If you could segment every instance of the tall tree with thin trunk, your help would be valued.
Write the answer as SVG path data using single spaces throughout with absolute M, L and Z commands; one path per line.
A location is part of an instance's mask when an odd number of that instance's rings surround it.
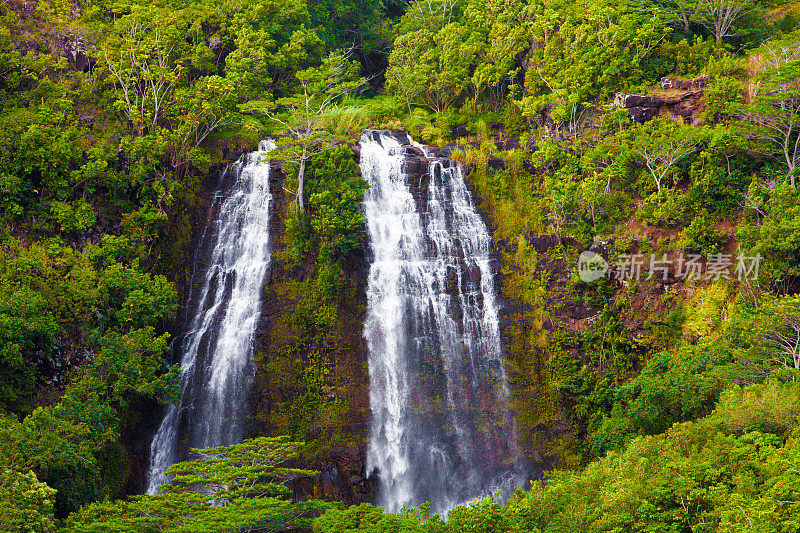
M 687 127 L 678 125 L 670 121 L 653 121 L 640 126 L 634 130 L 634 151 L 640 156 L 656 184 L 658 193 L 661 193 L 666 178 L 671 168 L 697 149 L 698 141 L 693 131 Z
M 244 109 L 266 114 L 274 123 L 285 129 L 287 137 L 279 143 L 279 148 L 274 151 L 271 156 L 298 164 L 296 199 L 298 207 L 301 212 L 305 211 L 304 184 L 307 163 L 312 157 L 348 140 L 345 136 L 328 131 L 325 113 L 329 111 L 345 96 L 353 93 L 366 83 L 365 79 L 358 76 L 358 66 L 342 53 L 334 52 L 324 59 L 321 65 L 303 70 L 295 74 L 298 89 L 290 96 L 281 98 L 274 102 L 250 102 Z
M 800 170 L 800 60 L 793 60 L 768 70 L 762 76 L 749 105 L 738 106 L 736 113 L 740 120 L 738 132 L 746 142 L 746 149 L 772 157 L 783 165 L 790 183 L 794 187 L 797 181 L 797 175 Z
M 736 21 L 753 11 L 756 7 L 756 2 L 753 0 L 697 0 L 694 9 L 694 17 L 697 22 L 703 26 L 714 35 L 717 44 L 721 44 L 724 37 L 736 35 L 736 33 L 732 31 L 732 27 Z

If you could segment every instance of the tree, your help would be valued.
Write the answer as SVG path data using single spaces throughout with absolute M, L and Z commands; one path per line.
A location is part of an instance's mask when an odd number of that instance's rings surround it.
M 485 48 L 481 34 L 470 24 L 458 20 L 455 2 L 421 0 L 412 5 L 404 16 L 400 24 L 401 32 L 389 57 L 389 66 L 387 70 L 387 89 L 405 100 L 410 113 L 412 105 L 424 106 L 436 112 L 442 112 L 459 100 L 469 86 L 478 53 Z
M 751 151 L 764 154 L 777 159 L 786 170 L 786 174 L 792 186 L 796 186 L 796 177 L 800 163 L 800 60 L 792 60 L 767 70 L 763 75 L 750 105 L 737 106 L 737 114 L 740 120 L 739 128 L 740 136 L 747 142 L 746 148 Z
M 780 299 L 763 306 L 762 311 L 769 321 L 762 338 L 773 353 L 773 360 L 780 366 L 796 371 L 800 371 L 800 297 L 794 296 Z M 797 379 L 793 376 L 792 380 Z
M 163 487 L 163 494 L 136 496 L 124 501 L 108 501 L 87 506 L 68 518 L 67 531 L 86 533 L 111 531 L 123 532 L 159 531 L 163 532 L 196 531 L 214 532 L 247 531 L 272 532 L 310 525 L 311 516 L 331 506 L 325 502 L 314 500 L 294 502 L 286 483 L 299 479 L 315 476 L 317 472 L 284 466 L 298 456 L 301 444 L 284 437 L 271 438 L 259 437 L 239 444 L 191 451 L 199 458 L 172 465 L 166 473 L 173 476 L 172 483 Z
M 470 1 L 465 9 L 467 24 L 473 31 L 479 30 L 482 38 L 481 53 L 477 55 L 477 64 L 470 80 L 477 100 L 482 93 L 487 93 L 489 108 L 495 111 L 501 110 L 510 87 L 514 82 L 521 70 L 523 57 L 529 46 L 525 23 L 527 14 L 524 8 L 524 3 L 519 0 L 494 0 L 482 1 Z
M 590 174 L 579 184 L 578 189 L 579 197 L 584 208 L 588 210 L 595 233 L 597 230 L 597 215 L 602 213 L 603 205 L 611 190 L 610 185 L 611 177 L 611 173 L 602 174 L 595 171 Z
M 382 509 L 366 503 L 341 509 L 330 509 L 313 521 L 313 533 L 380 533 L 390 531 L 398 533 L 443 533 L 450 531 L 438 515 L 429 516 L 429 504 L 424 504 L 418 509 L 405 509 L 400 513 L 387 513 Z
M 769 375 L 775 372 L 791 381 L 796 381 L 800 373 L 800 295 L 775 298 L 765 297 L 758 307 L 751 308 L 741 307 L 731 323 L 731 336 L 734 340 L 738 358 L 759 376 Z
M 255 0 L 246 4 L 232 4 L 239 6 L 230 26 L 235 32 L 234 48 L 225 58 L 225 78 L 233 82 L 240 101 L 265 100 L 288 94 L 295 89 L 293 73 L 318 65 L 324 53 L 324 44 L 316 29 L 310 27 L 310 19 L 306 3 L 293 0 Z
M 0 404 L 3 408 L 17 412 L 25 412 L 29 410 L 28 402 L 38 383 L 37 360 L 50 356 L 53 347 L 56 324 L 50 307 L 41 294 L 26 287 L 12 291 L 6 282 L 5 287 L 0 287 L 0 361 L 3 370 L 0 380 Z
M 378 53 L 386 53 L 381 49 L 390 45 L 389 34 L 389 21 L 383 17 L 388 7 L 385 2 L 376 3 L 371 0 L 325 0 L 316 2 L 309 2 L 308 8 L 314 25 L 325 40 L 328 49 L 340 49 L 353 48 L 365 68 L 372 70 L 380 65 L 375 65 L 370 57 Z
M 307 163 L 310 158 L 329 149 L 338 144 L 347 141 L 347 136 L 334 134 L 326 129 L 325 113 L 344 97 L 354 92 L 367 81 L 358 76 L 358 66 L 345 55 L 339 52 L 333 52 L 324 59 L 319 67 L 308 68 L 295 74 L 298 90 L 290 96 L 278 99 L 277 102 L 265 101 L 252 101 L 245 106 L 246 110 L 257 111 L 265 114 L 275 123 L 286 130 L 287 136 L 271 157 L 277 157 L 298 164 L 296 199 L 301 212 L 305 211 L 304 194 L 304 183 Z
M 717 44 L 721 44 L 724 37 L 735 35 L 731 30 L 732 25 L 738 20 L 756 8 L 756 2 L 753 0 L 698 0 L 695 6 L 694 17 L 698 22 L 714 35 Z
M 575 133 L 584 113 L 590 108 L 588 102 L 620 90 L 626 90 L 661 74 L 656 70 L 647 72 L 640 66 L 647 63 L 669 32 L 659 17 L 654 17 L 648 12 L 645 18 L 628 4 L 608 1 L 572 5 L 568 8 L 557 2 L 532 2 L 524 9 L 530 52 L 526 57 L 525 91 L 519 102 L 526 115 L 532 118 L 545 119 L 549 112 L 557 136 L 561 126 L 566 123 L 571 133 Z
M 680 25 L 684 33 L 689 34 L 690 30 L 691 17 L 694 11 L 696 2 L 689 0 L 655 0 L 653 3 L 653 8 L 660 10 L 672 19 L 669 23 L 672 26 Z
M 23 473 L 3 465 L 0 468 L 0 531 L 16 531 L 22 533 L 44 533 L 55 531 L 55 522 L 53 511 L 55 490 L 38 480 L 35 474 L 31 471 Z
M 671 168 L 697 149 L 698 143 L 696 136 L 690 128 L 679 126 L 670 121 L 660 121 L 654 120 L 633 130 L 635 147 L 635 151 L 643 160 L 657 187 L 657 193 L 661 193 L 664 179 Z
M 86 504 L 110 496 L 112 482 L 109 472 L 98 457 L 112 450 L 108 445 L 119 437 L 114 428 L 113 412 L 92 400 L 88 400 L 79 405 L 38 408 L 20 423 L 15 420 L 6 419 L 0 420 L 0 438 L 3 442 L 3 454 L 18 471 L 33 470 L 39 480 L 57 491 L 54 500 L 55 516 L 62 518 Z
M 139 10 L 120 19 L 103 47 L 102 57 L 118 89 L 118 104 L 140 136 L 157 127 L 175 87 L 180 83 L 185 69 L 177 60 L 181 53 L 182 44 L 179 31 L 164 18 L 167 12 L 152 8 L 147 10 Z
M 235 108 L 236 91 L 231 80 L 217 76 L 205 76 L 197 80 L 190 86 L 185 88 L 181 87 L 175 91 L 175 112 L 173 132 L 175 139 L 171 153 L 171 166 L 179 177 L 186 171 L 187 164 L 202 157 L 201 153 L 197 153 L 201 144 L 214 131 L 236 123 L 238 118 Z
M 324 264 L 345 258 L 358 248 L 362 235 L 364 220 L 361 205 L 367 184 L 354 167 L 353 152 L 349 147 L 343 145 L 315 157 L 312 161 L 308 187 L 310 224 L 320 241 L 319 257 Z
M 769 42 L 750 55 L 751 59 L 764 71 L 770 70 L 800 58 L 800 46 L 798 46 L 799 32 L 796 32 L 783 39 Z
M 417 0 L 409 4 L 399 26 L 402 33 L 407 33 L 421 28 L 425 28 L 435 33 L 458 19 L 458 8 L 459 0 Z
M 418 97 L 425 89 L 427 81 L 427 66 L 419 63 L 420 47 L 415 43 L 416 34 L 406 34 L 400 36 L 395 40 L 393 48 L 389 58 L 389 68 L 386 73 L 387 81 L 386 86 L 388 90 L 403 98 L 411 115 L 411 105 L 419 102 Z

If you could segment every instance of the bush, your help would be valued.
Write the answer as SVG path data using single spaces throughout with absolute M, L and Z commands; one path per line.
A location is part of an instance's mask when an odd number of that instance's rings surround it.
M 705 155 L 692 165 L 690 172 L 692 183 L 687 192 L 688 199 L 692 203 L 695 210 L 701 212 L 718 213 L 724 217 L 731 217 L 738 209 L 741 199 L 742 191 L 746 188 L 749 178 L 739 169 L 734 167 L 729 170 L 724 166 L 715 163 L 710 155 Z
M 502 111 L 501 117 L 504 125 L 505 133 L 509 136 L 518 138 L 526 130 L 528 125 L 521 108 L 512 102 L 508 101 Z
M 647 224 L 668 226 L 678 226 L 682 224 L 686 216 L 688 209 L 687 196 L 680 191 L 673 189 L 664 189 L 659 193 L 654 193 L 645 198 L 638 211 L 638 215 L 641 220 Z
M 697 253 L 701 253 L 707 256 L 714 254 L 722 253 L 727 236 L 725 232 L 714 229 L 714 222 L 711 216 L 707 214 L 700 214 L 693 219 L 689 226 L 684 229 L 678 242 L 679 246 L 690 252 Z
M 727 114 L 730 110 L 731 104 L 744 102 L 744 96 L 741 85 L 733 77 L 723 76 L 712 80 L 707 87 L 704 94 L 705 98 L 705 110 L 701 116 L 706 122 L 713 123 L 722 122 L 727 118 Z
M 95 215 L 91 205 L 82 198 L 72 204 L 56 201 L 51 204 L 51 212 L 59 224 L 61 231 L 71 233 L 77 233 L 82 232 L 94 225 L 95 221 Z
M 308 191 L 310 224 L 320 244 L 319 253 L 323 262 L 343 259 L 353 252 L 361 242 L 364 226 L 364 218 L 361 212 L 361 200 L 368 185 L 356 170 L 352 151 L 346 146 L 340 146 L 316 156 L 311 162 L 307 185 Z

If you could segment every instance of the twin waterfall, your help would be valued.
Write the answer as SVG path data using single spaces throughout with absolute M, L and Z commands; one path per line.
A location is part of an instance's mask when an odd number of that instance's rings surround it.
M 428 168 L 412 177 L 404 168 L 422 149 L 404 135 L 370 131 L 361 136 L 361 173 L 370 185 L 364 201 L 372 258 L 367 289 L 368 303 L 365 331 L 369 352 L 370 398 L 372 420 L 366 472 L 377 470 L 380 477 L 379 503 L 391 512 L 430 501 L 432 512 L 444 512 L 461 503 L 517 482 L 506 463 L 516 454 L 516 435 L 507 408 L 508 393 L 501 354 L 496 293 L 490 263 L 491 236 L 477 213 L 458 167 L 451 160 L 425 157 Z
M 508 411 L 508 393 L 501 355 L 497 296 L 491 265 L 491 237 L 475 208 L 458 167 L 449 160 L 435 158 L 402 133 L 367 131 L 360 140 L 361 173 L 369 184 L 364 201 L 371 255 L 367 292 L 367 316 L 363 334 L 367 340 L 372 418 L 367 455 L 367 474 L 378 473 L 378 504 L 393 512 L 430 501 L 432 512 L 445 512 L 463 502 L 515 486 L 520 481 L 511 464 L 518 454 L 513 420 Z M 224 196 L 216 199 L 217 223 L 204 237 L 208 264 L 197 269 L 188 308 L 194 315 L 180 346 L 182 375 L 180 406 L 170 407 L 152 443 L 148 493 L 156 493 L 168 480 L 164 472 L 172 463 L 185 458 L 189 448 L 238 443 L 244 436 L 243 420 L 247 415 L 247 397 L 252 379 L 252 352 L 266 270 L 269 263 L 269 165 L 258 161 L 272 145 L 262 144 L 259 151 L 245 155 L 226 172 L 236 180 Z M 406 171 L 414 161 L 424 168 L 415 173 Z
M 271 256 L 269 247 L 270 181 L 270 165 L 262 159 L 274 146 L 271 141 L 261 141 L 258 151 L 244 155 L 221 175 L 223 188 L 214 199 L 211 213 L 217 213 L 215 224 L 207 229 L 201 240 L 200 255 L 208 264 L 196 264 L 189 296 L 189 328 L 179 345 L 182 374 L 179 406 L 170 406 L 152 442 L 147 493 L 154 494 L 169 480 L 164 471 L 174 463 L 186 458 L 189 449 L 239 443 L 244 437 L 244 421 L 248 413 L 247 397 L 252 383 L 252 355 L 254 335 L 260 315 L 263 284 Z

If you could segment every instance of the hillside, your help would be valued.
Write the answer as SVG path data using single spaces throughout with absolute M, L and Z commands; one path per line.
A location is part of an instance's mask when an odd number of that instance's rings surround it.
M 162 1 L 40 2 L 0 3 L 0 420 L 0 529 L 12 531 L 160 531 L 307 530 L 320 531 L 794 531 L 797 527 L 800 339 L 800 7 L 752 0 L 677 2 L 610 0 L 418 0 L 410 2 L 352 0 Z M 495 432 L 508 412 L 514 419 L 514 457 L 490 459 L 535 479 L 507 499 L 489 497 L 431 517 L 427 505 L 393 514 L 378 508 L 387 474 L 369 469 L 376 378 L 372 371 L 370 267 L 377 261 L 363 200 L 371 182 L 360 164 L 366 129 L 402 141 L 394 152 L 423 223 L 435 215 L 426 201 L 442 169 L 459 167 L 488 236 L 505 392 L 492 397 L 495 375 L 475 386 L 480 398 L 458 405 L 480 419 L 479 431 Z M 227 191 L 223 169 L 268 137 L 276 140 L 270 159 L 269 262 L 256 325 L 243 437 L 257 439 L 187 459 L 175 467 L 176 481 L 163 495 L 145 495 L 153 438 L 169 405 L 183 406 L 180 344 L 191 328 L 192 291 L 208 257 L 203 238 L 217 226 L 217 199 Z M 424 360 L 409 415 L 446 427 L 438 364 Z M 490 284 L 467 266 L 464 280 L 448 272 L 446 294 L 478 282 L 485 294 Z M 459 216 L 446 204 L 441 218 L 451 227 Z M 460 266 L 470 251 L 447 251 Z

